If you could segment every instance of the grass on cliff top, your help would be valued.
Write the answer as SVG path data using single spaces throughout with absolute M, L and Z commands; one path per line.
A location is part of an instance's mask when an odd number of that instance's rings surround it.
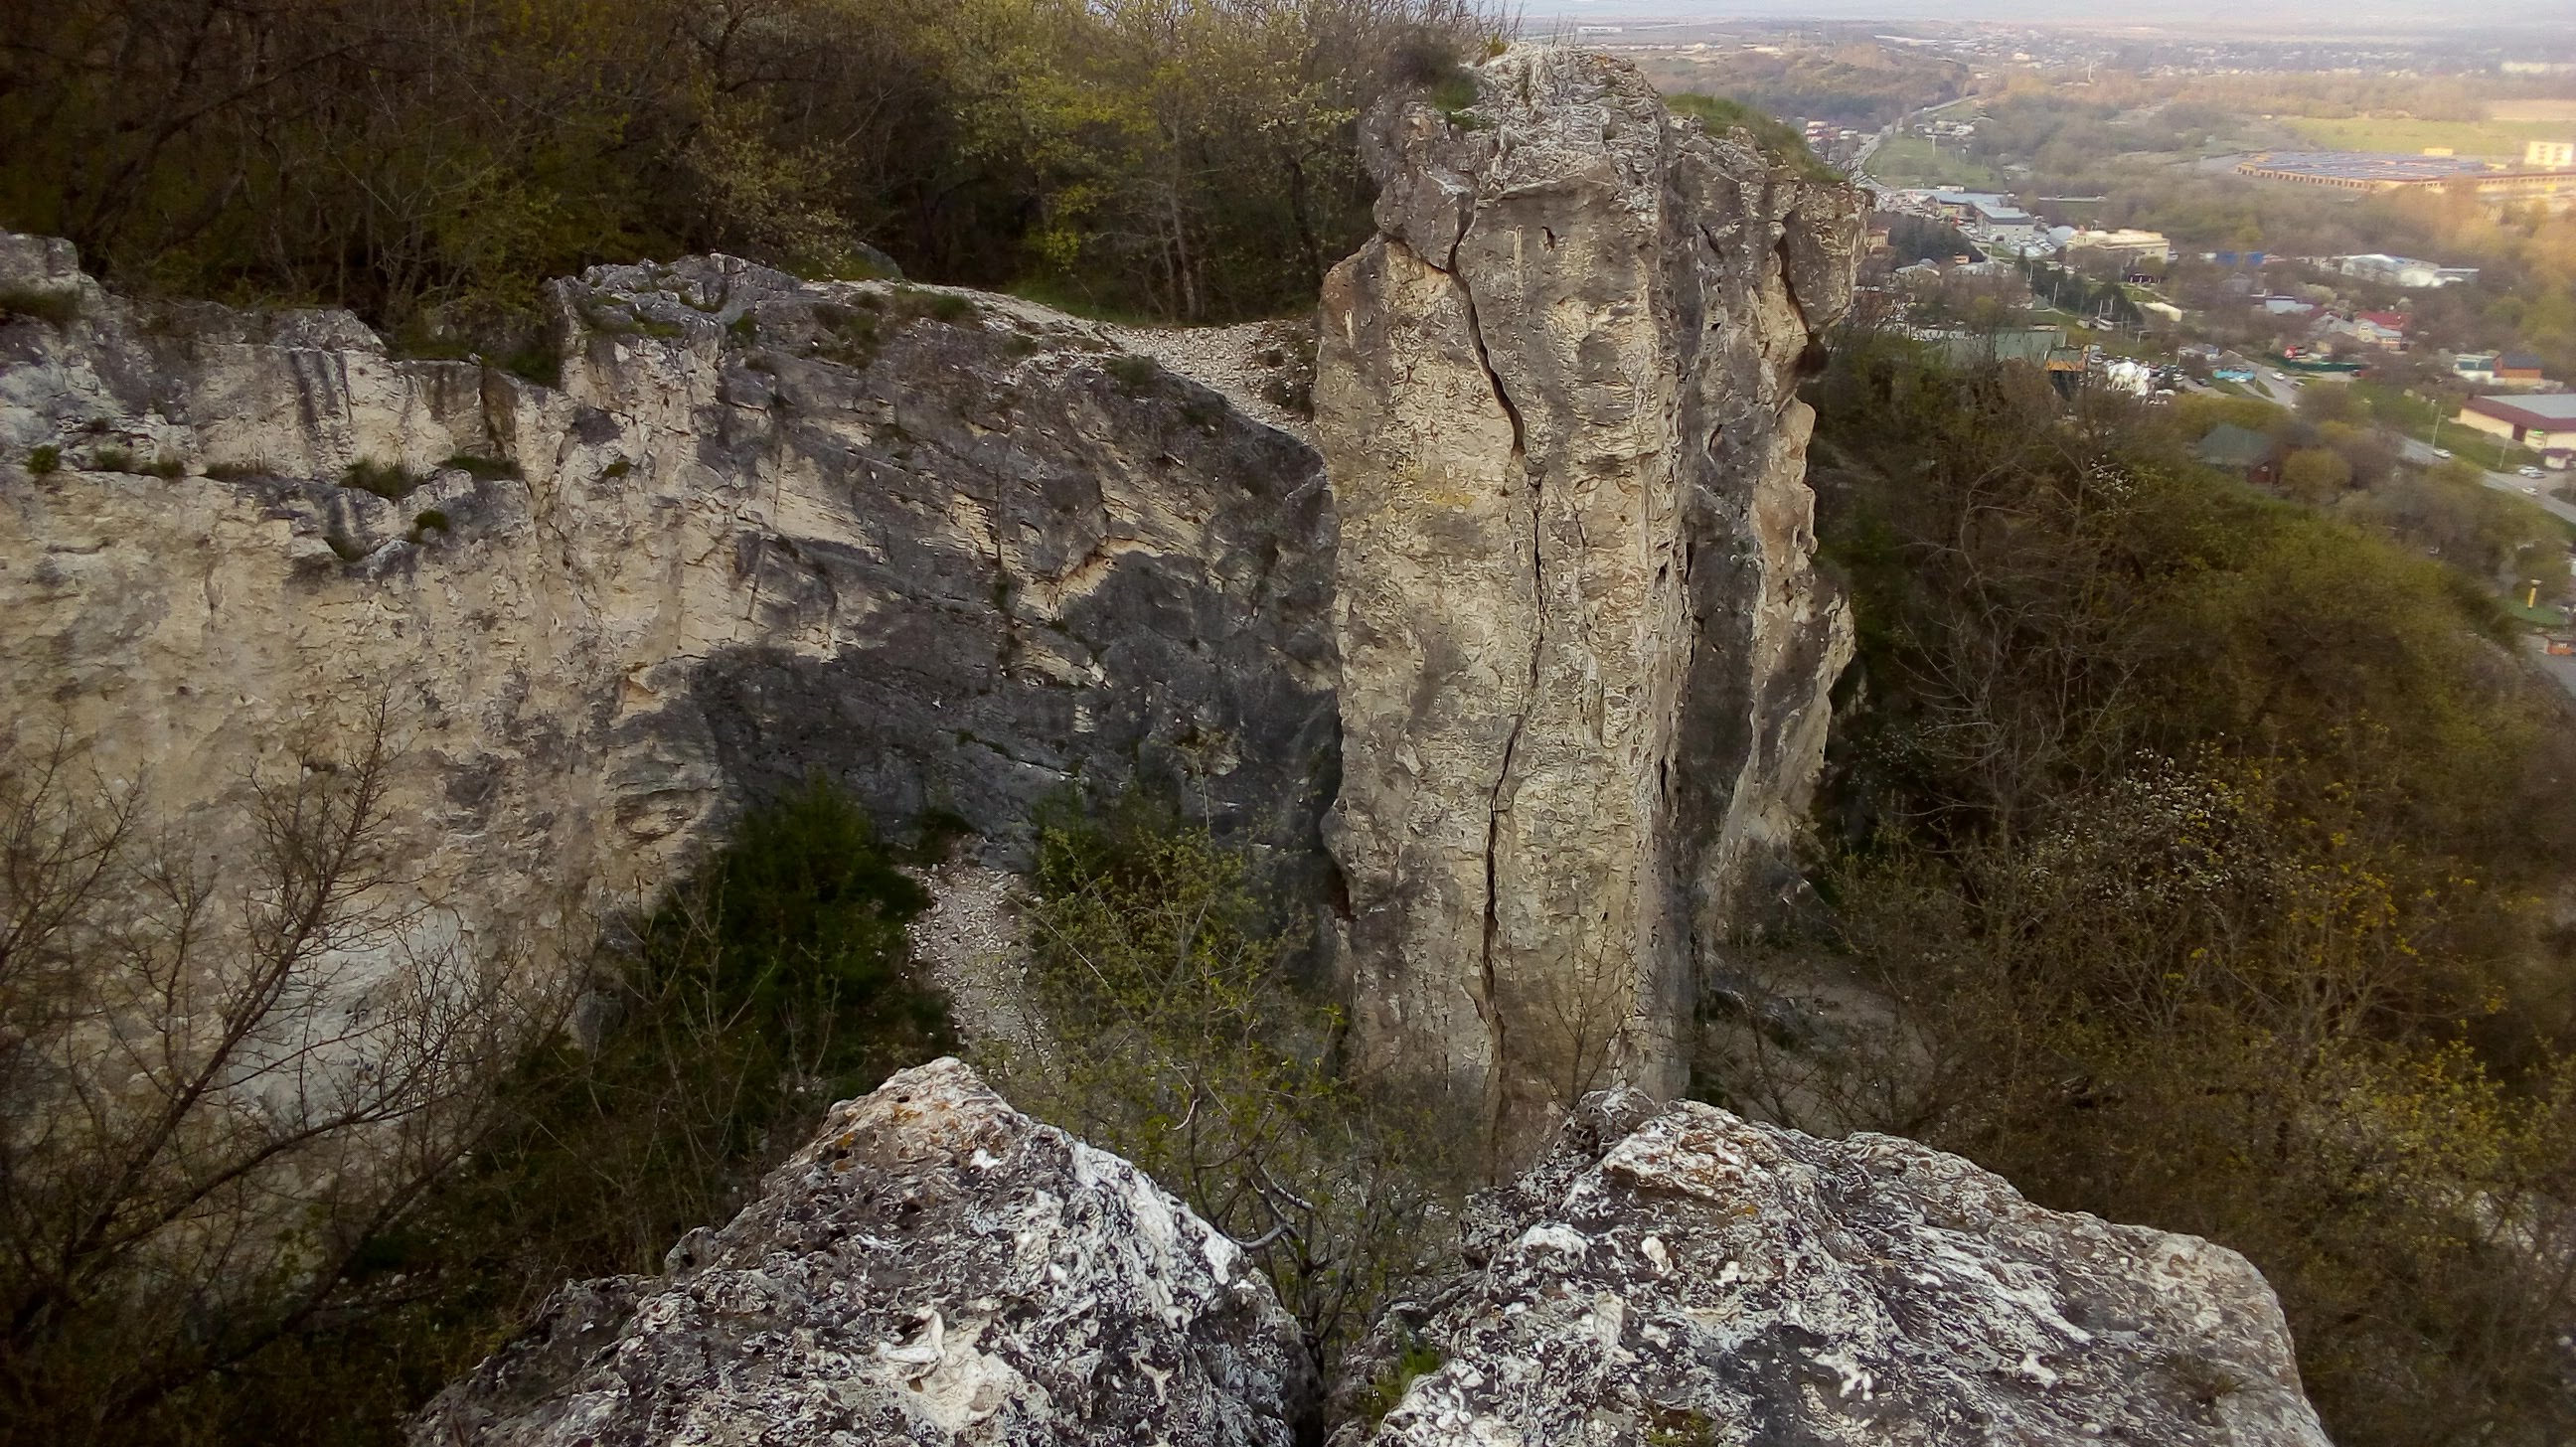
M 1746 130 L 1762 153 L 1807 179 L 1838 182 L 1847 178 L 1827 164 L 1808 147 L 1802 135 L 1789 125 L 1731 98 L 1687 93 L 1665 96 L 1666 107 L 1677 114 L 1698 120 L 1712 133 L 1732 129 Z

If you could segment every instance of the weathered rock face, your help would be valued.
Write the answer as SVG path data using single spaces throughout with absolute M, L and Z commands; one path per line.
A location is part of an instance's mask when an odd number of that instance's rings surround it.
M 1016 852 L 1033 801 L 1072 782 L 1179 781 L 1242 838 L 1310 852 L 1335 767 L 1330 511 L 1312 450 L 1074 320 L 1006 299 L 866 283 L 807 283 L 726 257 L 596 270 L 550 289 L 563 352 L 560 388 L 469 362 L 398 360 L 346 313 L 146 309 L 101 291 L 62 243 L 0 236 L 0 284 L 71 295 L 81 315 L 60 328 L 29 317 L 0 326 L 0 695 L 21 725 L 67 724 L 112 777 L 150 777 L 162 805 L 217 814 L 254 773 L 298 762 L 297 722 L 325 701 L 349 706 L 387 689 L 404 760 L 394 799 L 419 890 L 461 931 L 550 927 L 584 883 L 614 901 L 647 891 L 739 805 L 818 771 L 838 779 L 892 826 L 941 809 Z M 426 480 L 395 500 L 344 483 L 356 463 L 404 467 Z
M 1379 1424 L 1346 1426 L 1335 1447 L 1442 1447 L 1515 1441 L 1565 1447 L 1646 1442 L 1731 1447 L 1776 1443 L 1867 1443 L 1877 1447 L 2125 1443 L 2158 1447 L 2327 1447 L 2301 1391 L 2289 1337 L 2272 1291 L 2242 1256 L 2199 1239 L 2036 1208 L 1991 1173 L 1914 1142 L 1868 1134 L 1833 1142 L 1748 1122 L 1696 1102 L 1657 1109 L 1635 1091 L 1596 1095 L 1569 1121 L 1554 1153 L 1515 1186 L 1479 1197 L 1472 1234 L 1481 1271 L 1431 1303 L 1382 1322 L 1372 1352 L 1384 1362 L 1408 1342 L 1437 1350 L 1443 1364 L 1415 1380 Z
M 765 1181 L 761 1196 L 720 1231 L 694 1232 L 674 1249 L 665 1275 L 578 1283 L 556 1294 L 537 1324 L 431 1403 L 413 1425 L 414 1447 L 634 1447 L 720 1443 L 740 1447 L 915 1443 L 1042 1447 L 1165 1442 L 1200 1447 L 1286 1447 L 1315 1394 L 1295 1325 L 1237 1247 L 1128 1164 L 1014 1112 L 956 1060 L 897 1073 L 872 1095 L 836 1106 L 818 1137 Z
M 1342 787 L 1327 829 L 1352 897 L 1346 944 L 1362 1044 L 1382 1062 L 1445 1059 L 1466 1093 L 1485 1102 L 1505 1155 L 1542 1137 L 1561 1103 L 1612 1077 L 1675 1094 L 1696 962 L 1718 945 L 1802 813 L 1824 741 L 1824 693 L 1849 653 L 1846 616 L 1811 576 L 1812 499 L 1802 477 L 1811 413 L 1791 396 L 1801 358 L 1849 298 L 1858 201 L 1849 187 L 1798 178 L 1737 135 L 1712 136 L 1670 115 L 1634 69 L 1596 54 L 1531 46 L 1477 68 L 1478 103 L 1454 116 L 1417 102 L 1378 120 L 1379 235 L 1326 282 L 1316 417 L 1339 513 Z

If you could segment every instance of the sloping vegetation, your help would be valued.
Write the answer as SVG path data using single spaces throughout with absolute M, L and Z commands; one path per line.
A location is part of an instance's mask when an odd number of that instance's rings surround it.
M 720 249 L 819 275 L 873 276 L 872 243 L 919 277 L 991 286 L 1022 279 L 1097 305 L 1190 321 L 1259 315 L 1299 303 L 1366 232 L 1370 188 L 1357 162 L 1356 119 L 1387 87 L 1414 84 L 1479 46 L 1494 27 L 1479 0 L 1182 0 L 1094 7 L 1041 0 L 820 0 L 465 3 L 461 0 L 288 0 L 258 6 L 175 0 L 70 0 L 0 13 L 0 226 L 68 237 L 117 286 L 241 300 L 313 300 L 348 305 L 425 351 L 511 355 L 534 330 L 536 286 L 594 263 Z
M 1714 135 L 1737 129 L 1748 133 L 1767 157 L 1810 179 L 1833 181 L 1843 179 L 1840 173 L 1818 158 L 1806 143 L 1804 136 L 1791 126 L 1739 100 L 1727 97 L 1686 93 L 1666 96 L 1666 106 L 1677 114 L 1696 119 Z
M 2281 1292 L 2309 1388 L 2338 1443 L 2558 1442 L 2570 1426 L 2556 1342 L 2575 1311 L 2576 1079 L 2558 1062 L 2570 1039 L 2567 941 L 2544 907 L 2576 857 L 2567 705 L 2511 653 L 2489 586 L 2324 512 L 2262 495 L 2190 461 L 2188 424 L 2090 392 L 2067 405 L 2027 367 L 1945 369 L 1900 340 L 1854 337 L 1816 387 L 1822 546 L 1854 591 L 1861 657 L 1844 684 L 1816 913 L 1760 943 L 1738 1004 L 1762 1029 L 1714 1022 L 1705 1079 L 1735 1103 L 1829 1129 L 1889 1128 L 1972 1156 L 2046 1204 L 2206 1235 L 2245 1252 Z M 1800 1006 L 1820 976 L 1857 979 L 1866 1003 L 1820 1025 Z
M 1344 1350 L 1384 1308 L 1454 1257 L 1457 1201 L 1481 1167 L 1439 1104 L 1345 1072 L 1338 1056 L 1340 1013 L 1299 974 L 1306 939 L 1295 922 L 1306 903 L 1267 892 L 1246 858 L 1167 806 L 1132 794 L 1088 812 L 1061 806 L 1043 820 L 1028 925 L 1030 1040 L 1002 1043 L 986 1064 L 1014 1103 L 1136 1163 L 1249 1250 L 1303 1329 L 1307 1350 L 1329 1382 Z

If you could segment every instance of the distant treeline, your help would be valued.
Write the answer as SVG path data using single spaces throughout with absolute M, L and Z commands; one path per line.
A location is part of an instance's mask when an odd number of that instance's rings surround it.
M 856 271 L 873 245 L 921 275 L 975 284 L 1031 283 L 1100 306 L 1193 320 L 1259 314 L 1298 302 L 1364 231 L 1370 191 L 1356 159 L 1356 119 L 1386 86 L 1434 78 L 1480 48 L 1494 27 L 1474 0 L 587 0 L 71 0 L 0 10 L 0 225 L 68 237 L 122 285 L 229 298 L 332 301 L 400 330 L 474 337 L 525 313 L 539 281 L 589 263 L 719 249 L 817 272 Z

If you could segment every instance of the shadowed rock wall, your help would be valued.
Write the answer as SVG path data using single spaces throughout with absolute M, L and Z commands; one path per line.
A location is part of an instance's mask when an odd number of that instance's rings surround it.
M 1001 863 L 1022 857 L 1031 805 L 1078 780 L 1112 789 L 1135 777 L 1178 788 L 1230 835 L 1309 857 L 1337 762 L 1330 610 L 1332 521 L 1315 452 L 1079 322 L 1014 300 L 871 283 L 807 283 L 727 257 L 601 269 L 550 287 L 563 365 L 558 388 L 469 362 L 400 360 L 346 313 L 143 307 L 101 290 L 62 242 L 0 236 L 0 284 L 66 293 L 80 310 L 67 325 L 20 317 L 0 328 L 0 690 L 21 730 L 67 728 L 115 778 L 149 778 L 161 804 L 220 823 L 260 772 L 298 767 L 320 747 L 298 727 L 318 710 L 340 731 L 380 692 L 405 753 L 394 801 L 416 890 L 450 930 L 550 931 L 589 905 L 647 895 L 734 809 L 818 772 L 838 779 L 892 827 L 940 810 L 995 839 Z

